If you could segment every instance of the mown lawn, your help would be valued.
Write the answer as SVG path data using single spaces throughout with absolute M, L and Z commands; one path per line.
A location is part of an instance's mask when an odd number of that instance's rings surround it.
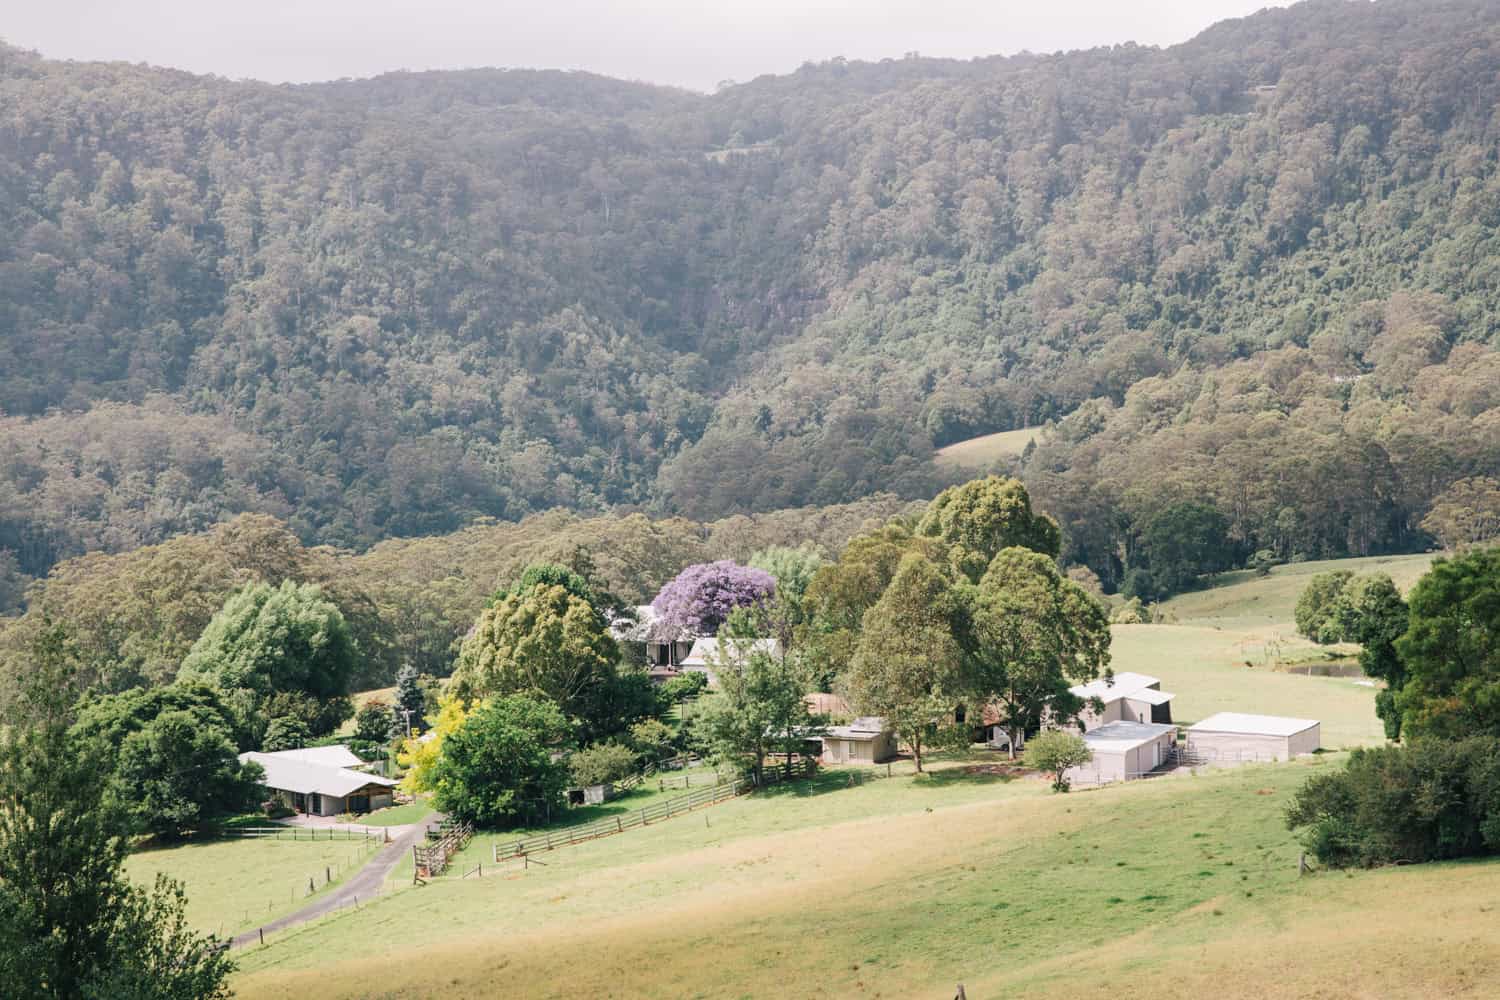
M 326 891 L 325 869 L 331 871 L 335 885 L 364 864 L 380 846 L 375 841 L 347 840 L 321 841 L 278 839 L 225 838 L 140 850 L 129 857 L 124 868 L 129 879 L 148 886 L 160 871 L 183 883 L 188 899 L 187 919 L 194 928 L 226 935 L 253 926 L 300 907 L 308 898 L 308 879 L 312 878 L 318 892 Z
M 417 822 L 432 811 L 432 806 L 426 797 L 419 797 L 415 801 L 363 814 L 352 817 L 352 823 L 376 827 L 400 826 Z

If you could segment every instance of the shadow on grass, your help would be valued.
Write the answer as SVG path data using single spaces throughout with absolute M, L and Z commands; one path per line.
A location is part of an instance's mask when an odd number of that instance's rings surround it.
M 920 786 L 938 789 L 947 788 L 959 785 L 979 785 L 1006 784 L 1023 776 L 1019 769 L 1013 771 L 980 769 L 971 770 L 963 767 L 954 767 L 940 770 L 925 772 L 916 783 Z

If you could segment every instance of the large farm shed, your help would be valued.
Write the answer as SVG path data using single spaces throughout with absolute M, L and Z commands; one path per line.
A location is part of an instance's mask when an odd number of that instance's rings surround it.
M 1093 759 L 1087 764 L 1070 769 L 1065 776 L 1071 781 L 1084 784 L 1098 784 L 1139 778 L 1168 762 L 1175 741 L 1176 729 L 1173 725 L 1127 721 L 1113 721 L 1083 733 L 1083 739 L 1093 754 Z
M 258 763 L 265 772 L 260 784 L 291 808 L 300 813 L 328 816 L 346 813 L 361 813 L 391 806 L 396 781 L 352 769 L 346 762 L 363 763 L 344 747 L 330 747 L 276 752 L 252 752 L 239 755 L 241 761 Z
M 1320 747 L 1320 723 L 1315 720 L 1225 712 L 1216 714 L 1188 728 L 1187 741 L 1189 751 L 1212 760 L 1284 760 L 1302 754 L 1312 753 Z

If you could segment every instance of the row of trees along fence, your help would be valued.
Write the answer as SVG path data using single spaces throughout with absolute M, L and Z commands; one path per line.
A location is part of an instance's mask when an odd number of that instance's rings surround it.
M 414 859 L 414 884 L 441 874 L 447 869 L 453 857 L 468 844 L 473 834 L 472 825 L 466 822 L 456 823 L 445 822 L 437 832 L 437 837 L 425 846 L 413 845 Z
M 538 852 L 548 851 L 646 826 L 702 807 L 719 803 L 761 787 L 777 783 L 785 779 L 788 772 L 778 769 L 763 773 L 759 787 L 750 776 L 731 781 L 725 781 L 634 810 L 624 811 L 612 817 L 560 829 L 526 839 L 497 841 L 493 845 L 492 857 L 496 863 Z M 817 767 L 814 758 L 804 758 L 793 766 L 790 777 L 809 777 Z

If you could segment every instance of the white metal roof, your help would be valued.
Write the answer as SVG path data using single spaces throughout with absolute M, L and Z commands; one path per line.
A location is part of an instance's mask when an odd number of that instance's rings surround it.
M 1316 720 L 1228 712 L 1220 712 L 1189 727 L 1189 732 L 1206 733 L 1214 732 L 1252 735 L 1291 736 L 1320 724 Z
M 306 794 L 314 793 L 342 798 L 368 785 L 393 787 L 399 783 L 395 780 L 325 764 L 315 763 L 289 756 L 284 752 L 250 752 L 239 755 L 240 762 L 252 761 L 260 765 L 266 774 L 259 784 L 271 789 Z
M 1121 721 L 1114 721 L 1085 732 L 1083 738 L 1091 750 L 1097 753 L 1120 753 L 1153 742 L 1164 734 L 1175 731 L 1174 725 Z
M 1128 700 L 1137 701 L 1143 701 L 1154 706 L 1162 705 L 1171 701 L 1174 697 L 1173 693 L 1147 688 L 1136 691 L 1127 696 Z
M 1138 692 L 1158 687 L 1161 683 L 1159 679 L 1151 676 L 1127 671 L 1114 674 L 1110 680 L 1102 678 L 1069 688 L 1072 694 L 1085 699 L 1098 697 L 1107 703 L 1125 697 L 1136 697 Z
M 830 727 L 827 731 L 829 736 L 843 739 L 866 740 L 872 740 L 889 730 L 889 726 L 883 717 L 860 717 L 853 720 L 849 725 Z
M 365 762 L 343 745 L 338 744 L 322 747 L 312 747 L 274 752 L 269 755 L 290 760 L 298 760 L 310 763 L 341 768 L 357 768 L 365 766 Z

